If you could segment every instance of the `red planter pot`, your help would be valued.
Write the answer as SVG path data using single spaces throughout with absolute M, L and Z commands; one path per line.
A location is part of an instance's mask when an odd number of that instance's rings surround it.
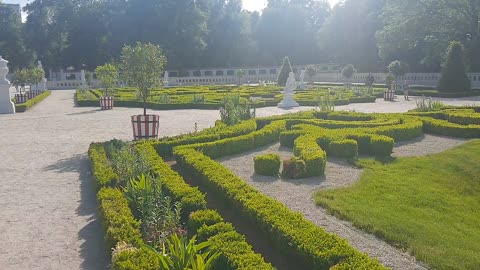
M 100 97 L 100 106 L 102 110 L 109 110 L 113 109 L 114 103 L 114 98 L 111 96 L 107 96 L 105 97 Z
M 132 123 L 133 132 L 134 140 L 150 139 L 154 139 L 158 138 L 159 122 L 159 115 L 135 115 L 131 117 Z
M 26 103 L 28 100 L 27 94 L 15 94 L 16 105 L 17 104 L 19 104 Z
M 395 91 L 393 90 L 386 90 L 384 93 L 384 100 L 387 101 L 394 101 L 395 95 Z

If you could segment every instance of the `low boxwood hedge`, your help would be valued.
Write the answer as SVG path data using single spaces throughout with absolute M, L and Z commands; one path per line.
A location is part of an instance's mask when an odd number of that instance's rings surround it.
M 278 176 L 280 170 L 281 162 L 280 156 L 277 154 L 264 154 L 266 155 L 262 155 L 254 157 L 254 167 L 255 173 L 260 174 L 258 175 L 273 176 Z
M 294 141 L 294 147 L 293 151 L 295 156 L 301 158 L 305 162 L 306 168 L 306 177 L 320 176 L 324 174 L 327 159 L 326 152 L 318 145 L 317 141 L 321 135 L 313 134 L 309 134 L 300 137 Z
M 91 170 L 95 180 L 95 184 L 97 191 L 101 188 L 107 186 L 112 187 L 116 185 L 118 179 L 118 175 L 114 172 L 110 164 L 103 145 L 96 143 L 92 143 L 89 148 L 88 153 L 90 159 L 91 165 Z
M 15 104 L 15 111 L 18 112 L 24 112 L 36 104 L 42 101 L 49 96 L 50 96 L 51 92 L 52 91 L 46 91 L 41 94 L 33 98 L 28 100 L 26 103 Z
M 338 265 L 357 265 L 359 269 L 385 269 L 376 260 L 370 259 L 367 255 L 360 253 L 351 247 L 347 241 L 325 231 L 304 218 L 301 214 L 295 213 L 281 203 L 259 192 L 220 164 L 194 149 L 175 149 L 174 154 L 178 163 L 198 179 L 216 195 L 234 208 L 240 214 L 258 227 L 272 242 L 272 248 L 286 256 L 291 256 L 298 261 L 299 269 L 326 269 Z
M 136 150 L 150 166 L 151 171 L 161 177 L 163 185 L 167 194 L 172 197 L 173 200 L 181 202 L 182 208 L 182 217 L 186 218 L 190 213 L 197 210 L 206 208 L 206 204 L 205 195 L 196 188 L 189 186 L 177 172 L 173 171 L 169 164 L 166 163 L 157 153 L 151 143 L 147 142 L 143 142 L 135 145 Z
M 341 158 L 356 159 L 358 156 L 358 142 L 352 139 L 342 139 L 344 140 L 339 140 L 331 142 L 329 146 L 328 151 L 327 153 L 332 155 L 333 156 Z
M 480 138 L 480 125 L 463 125 L 447 122 L 449 121 L 444 121 L 431 118 L 422 118 L 423 124 L 423 128 L 426 133 L 448 136 L 464 138 Z

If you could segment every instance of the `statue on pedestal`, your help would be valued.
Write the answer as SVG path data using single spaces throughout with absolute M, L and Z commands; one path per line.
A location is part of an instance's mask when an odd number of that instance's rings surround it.
M 43 79 L 42 77 L 41 85 L 39 84 L 36 85 L 36 89 L 39 90 L 39 88 L 42 92 L 45 91 L 46 91 L 46 84 L 47 80 L 44 75 Z M 38 63 L 37 68 L 43 70 L 43 66 L 41 62 L 42 61 L 38 61 Z
M 7 75 L 9 70 L 7 65 L 8 61 L 4 60 L 1 55 L 0 58 L 0 114 L 14 114 L 15 112 L 15 108 L 14 104 L 11 100 L 10 93 L 10 82 L 6 79 L 6 75 Z
M 282 102 L 278 104 L 279 109 L 280 108 L 289 108 L 298 107 L 299 105 L 294 99 L 294 91 L 296 90 L 297 86 L 295 76 L 293 72 L 290 72 L 284 90 L 284 97 Z

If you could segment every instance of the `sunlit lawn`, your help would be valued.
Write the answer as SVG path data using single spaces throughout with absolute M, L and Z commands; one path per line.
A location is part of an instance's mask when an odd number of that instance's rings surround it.
M 390 242 L 407 249 L 420 260 L 425 262 L 435 269 L 480 269 L 480 140 L 476 140 L 456 148 L 436 155 L 414 158 L 400 158 L 386 165 L 370 160 L 363 160 L 359 163 L 366 168 L 358 184 L 346 188 L 318 192 L 315 196 L 316 203 L 329 209 L 341 217 L 352 221 L 354 225 L 376 234 Z

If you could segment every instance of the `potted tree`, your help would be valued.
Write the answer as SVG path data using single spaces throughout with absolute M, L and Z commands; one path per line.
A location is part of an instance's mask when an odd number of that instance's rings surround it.
M 25 93 L 25 86 L 27 82 L 27 72 L 25 69 L 21 69 L 16 71 L 13 78 L 12 83 L 16 88 L 18 93 L 15 94 L 15 103 L 18 104 L 26 103 L 28 99 L 27 95 Z M 23 89 L 23 94 L 22 92 Z
M 118 74 L 117 68 L 111 64 L 105 64 L 105 65 L 97 67 L 95 71 L 97 77 L 101 82 L 103 89 L 103 95 L 100 99 L 100 105 L 102 110 L 108 110 L 113 109 L 114 99 L 112 95 L 109 95 L 109 89 L 113 88 L 117 80 Z
M 133 130 L 134 140 L 149 139 L 158 137 L 159 119 L 159 115 L 147 115 L 146 107 L 148 99 L 153 88 L 160 86 L 161 77 L 166 63 L 166 59 L 161 48 L 157 45 L 149 44 L 144 44 L 137 42 L 136 46 L 125 46 L 122 50 L 122 72 L 125 79 L 129 85 L 137 88 L 139 98 L 143 103 L 143 115 L 135 115 L 131 117 Z
M 341 72 L 343 77 L 345 77 L 347 80 L 347 88 L 350 88 L 351 85 L 350 80 L 352 78 L 356 71 L 353 65 L 352 64 L 348 64 L 343 68 Z
M 406 73 L 408 69 L 408 65 L 405 63 L 398 60 L 394 60 L 396 61 L 391 62 L 387 68 L 389 72 L 395 76 L 395 88 L 397 88 L 397 86 L 401 84 L 400 79 L 400 77 L 404 76 Z M 391 89 L 394 90 L 396 89 Z
M 309 79 L 309 82 L 313 80 L 311 79 L 317 74 L 317 70 L 315 66 L 314 65 L 310 65 L 306 67 L 306 73 Z
M 28 70 L 28 78 L 30 86 L 29 95 L 29 99 L 33 98 L 39 95 L 40 91 L 38 90 L 38 86 L 42 81 L 45 75 L 45 74 L 44 70 L 37 67 Z M 35 85 L 35 90 L 33 90 L 33 85 Z

